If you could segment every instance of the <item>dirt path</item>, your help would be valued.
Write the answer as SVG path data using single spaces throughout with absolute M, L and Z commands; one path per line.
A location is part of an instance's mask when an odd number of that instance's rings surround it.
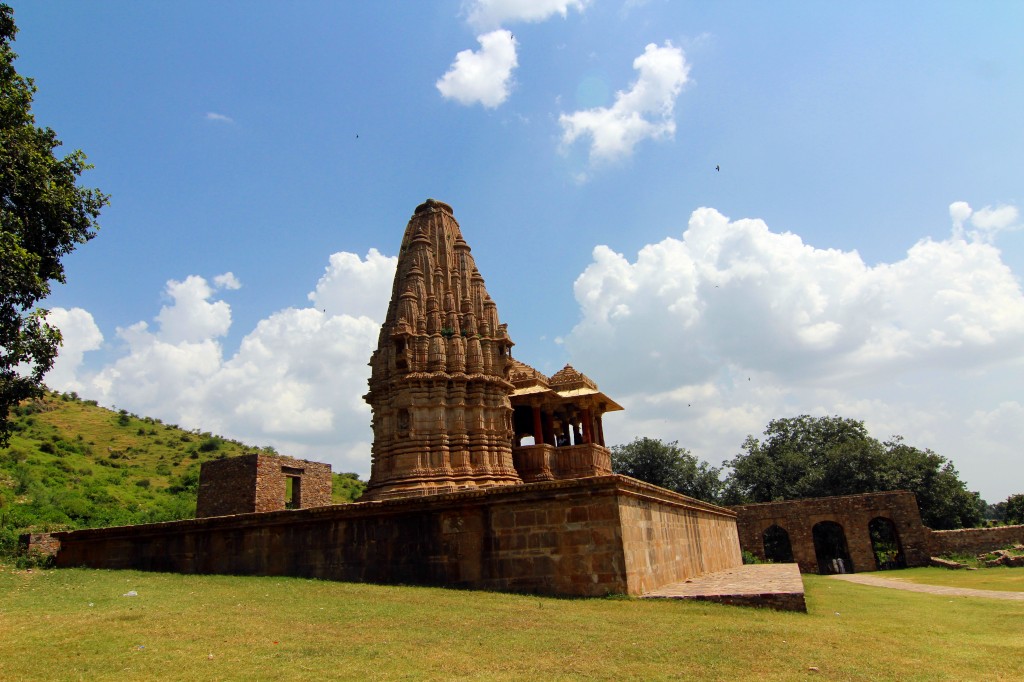
M 855 574 L 831 575 L 832 578 L 865 585 L 947 596 L 961 596 L 1024 601 L 1024 592 L 1000 591 L 950 587 L 915 583 L 876 576 L 872 574 Z

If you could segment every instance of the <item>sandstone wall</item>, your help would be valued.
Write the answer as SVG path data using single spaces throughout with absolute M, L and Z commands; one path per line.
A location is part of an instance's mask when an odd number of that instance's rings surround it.
M 741 548 L 764 560 L 763 532 L 774 524 L 788 532 L 794 558 L 803 572 L 818 573 L 819 568 L 813 537 L 813 527 L 821 521 L 831 521 L 839 524 L 843 529 L 854 572 L 877 571 L 877 565 L 868 529 L 869 522 L 878 517 L 887 518 L 894 523 L 907 566 L 927 566 L 930 555 L 929 532 L 922 524 L 915 494 L 904 491 L 887 492 L 745 505 L 732 507 L 737 513 L 737 524 Z
M 727 548 L 731 512 L 664 491 L 665 500 L 654 500 L 651 490 L 660 490 L 618 475 L 392 500 L 114 528 L 55 533 L 61 544 L 56 565 L 138 569 L 175 572 L 297 576 L 352 581 L 432 585 L 584 596 L 624 593 L 634 594 L 717 567 L 740 564 L 738 547 Z M 673 548 L 670 543 L 685 538 L 688 544 Z M 646 537 L 658 547 L 644 551 Z M 661 568 L 661 561 L 670 561 L 671 568 Z
M 930 542 L 931 556 L 939 556 L 946 554 L 977 554 L 987 552 L 1017 544 L 1024 544 L 1024 525 L 963 529 L 939 531 L 931 531 Z

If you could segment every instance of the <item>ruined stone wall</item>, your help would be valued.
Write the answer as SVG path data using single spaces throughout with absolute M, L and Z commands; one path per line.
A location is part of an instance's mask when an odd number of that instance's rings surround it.
M 732 512 L 637 481 L 635 485 L 619 497 L 619 512 L 623 538 L 623 551 L 630 583 L 628 593 L 642 594 L 663 585 L 741 565 L 742 559 L 737 533 L 736 519 Z
M 978 554 L 1004 548 L 1011 545 L 1024 544 L 1024 525 L 1017 525 L 986 528 L 978 528 L 936 531 L 931 531 L 930 538 L 931 556 L 940 556 L 946 554 Z
M 813 527 L 821 521 L 831 521 L 839 524 L 843 529 L 854 571 L 859 572 L 878 570 L 868 529 L 869 522 L 878 517 L 887 518 L 894 523 L 907 566 L 927 566 L 930 555 L 929 531 L 922 523 L 915 494 L 905 491 L 888 492 L 743 505 L 730 507 L 737 512 L 737 525 L 741 548 L 764 560 L 763 532 L 775 524 L 788 532 L 794 558 L 802 572 L 817 573 L 819 569 L 813 538 Z
M 60 541 L 50 533 L 28 533 L 19 536 L 19 552 L 25 556 L 42 559 L 56 556 L 60 549 Z
M 298 508 L 308 508 L 331 504 L 332 475 L 330 465 L 283 456 L 259 454 L 250 454 L 242 456 L 206 462 L 201 465 L 196 516 L 202 518 L 256 512 L 278 511 L 285 509 L 285 499 L 288 477 L 298 480 Z
M 690 545 L 670 551 L 665 547 L 643 559 L 640 535 L 632 536 L 628 561 L 623 540 L 635 518 L 621 509 L 634 509 L 640 496 L 649 497 L 651 487 L 620 476 L 601 477 L 474 490 L 434 496 L 358 503 L 299 510 L 199 519 L 142 526 L 55 533 L 61 544 L 56 565 L 204 573 L 294 576 L 365 582 L 417 584 L 583 596 L 623 593 L 637 594 L 684 575 L 678 567 L 662 572 L 645 564 L 670 553 L 678 566 L 713 566 L 707 556 L 721 552 L 721 539 L 704 533 L 713 523 L 672 518 L 687 511 L 683 506 L 652 502 L 649 529 L 663 543 L 678 535 L 656 529 L 690 527 Z M 709 506 L 688 511 L 720 517 L 726 525 L 733 519 L 729 512 Z M 699 552 L 703 560 L 692 561 L 681 555 Z
M 256 463 L 259 455 L 251 454 L 226 459 L 203 462 L 200 469 L 200 481 L 198 489 L 196 517 L 220 516 L 256 511 Z

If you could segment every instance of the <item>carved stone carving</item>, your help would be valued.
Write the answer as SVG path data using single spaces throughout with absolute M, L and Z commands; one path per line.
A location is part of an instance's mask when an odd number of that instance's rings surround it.
M 513 465 L 510 365 L 512 343 L 486 288 L 449 205 L 430 199 L 416 209 L 407 226 L 400 249 L 391 302 L 372 359 L 368 393 L 364 397 L 371 407 L 374 437 L 370 481 L 362 499 L 372 500 L 442 493 L 468 488 L 518 484 L 522 482 Z

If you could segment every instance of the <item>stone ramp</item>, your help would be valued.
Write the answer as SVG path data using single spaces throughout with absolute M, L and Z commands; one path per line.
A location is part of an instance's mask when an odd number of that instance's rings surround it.
M 665 586 L 643 595 L 642 598 L 685 599 L 712 601 L 724 604 L 770 608 L 784 610 L 806 612 L 803 583 L 797 564 L 762 564 L 758 565 L 744 565 Z

